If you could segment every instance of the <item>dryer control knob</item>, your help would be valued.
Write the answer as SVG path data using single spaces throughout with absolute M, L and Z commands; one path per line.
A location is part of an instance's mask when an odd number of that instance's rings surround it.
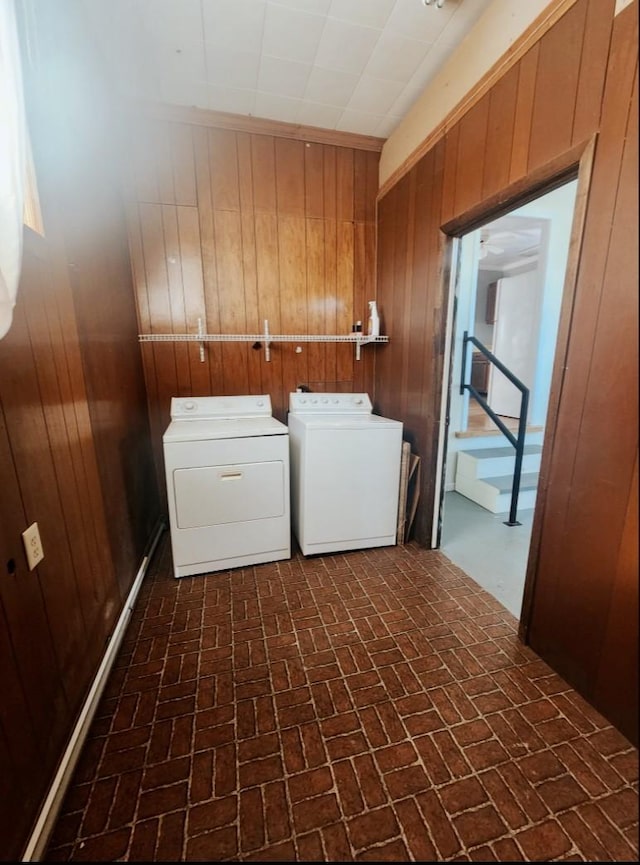
M 303 398 L 299 400 L 300 405 L 301 404 L 306 404 L 307 400 L 304 398 Z
M 364 403 L 363 402 L 362 398 L 358 398 L 354 401 L 356 405 L 360 405 Z
M 323 397 L 322 402 L 323 404 L 327 404 L 329 401 L 328 399 L 324 398 Z
M 312 399 L 312 402 L 313 404 L 317 404 L 318 400 L 316 399 Z
M 333 401 L 334 404 L 339 404 L 339 402 L 340 402 L 338 398 L 334 398 Z
M 262 400 L 258 400 L 256 404 L 257 404 L 258 407 L 263 407 L 264 405 L 264 401 Z
M 197 408 L 197 406 L 196 402 L 190 400 L 183 403 L 183 409 L 187 411 L 192 411 Z

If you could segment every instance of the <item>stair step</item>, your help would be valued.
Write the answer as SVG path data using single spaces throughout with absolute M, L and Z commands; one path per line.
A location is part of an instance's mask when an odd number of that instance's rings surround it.
M 493 513 L 505 513 L 509 511 L 511 502 L 511 494 L 513 479 L 513 475 L 506 475 L 484 478 L 473 478 L 463 474 L 455 478 L 455 490 Z M 538 478 L 538 472 L 522 473 L 518 501 L 518 509 L 529 509 L 534 507 L 537 490 Z
M 471 479 L 496 477 L 508 475 L 514 471 L 515 463 L 515 449 L 510 446 L 501 447 L 459 451 L 456 466 L 456 477 L 465 476 Z M 525 445 L 523 452 L 522 472 L 527 473 L 536 472 L 540 467 L 542 447 L 538 445 Z

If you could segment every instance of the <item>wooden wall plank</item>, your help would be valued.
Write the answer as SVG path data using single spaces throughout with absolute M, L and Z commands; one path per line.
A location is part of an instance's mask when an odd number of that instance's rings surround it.
M 252 165 L 252 175 L 254 187 L 254 206 L 257 211 L 276 212 L 277 206 L 275 172 L 275 139 L 269 136 L 259 135 L 253 135 L 251 139 Z
M 278 138 L 275 143 L 276 186 L 277 196 L 277 207 L 279 215 L 302 217 L 305 215 L 305 170 L 304 153 L 305 149 L 304 142 Z
M 484 167 L 485 160 L 491 160 L 494 155 L 483 146 L 487 136 L 489 113 L 490 93 L 483 98 L 461 119 L 459 127 L 459 139 L 458 143 L 454 206 L 456 212 L 465 211 L 481 199 Z
M 525 55 L 516 67 L 518 71 L 518 86 L 515 110 L 509 181 L 513 182 L 526 174 L 529 161 L 529 152 L 537 73 L 540 51 L 540 46 L 538 42 Z
M 569 149 L 572 139 L 586 15 L 586 1 L 582 0 L 570 8 L 554 27 L 545 34 L 541 41 L 531 126 L 528 169 L 530 171 L 547 162 L 555 155 Z
M 598 128 L 602 104 L 606 70 L 606 64 L 602 62 L 602 58 L 607 56 L 612 34 L 614 0 L 590 0 L 587 8 L 581 61 L 577 91 L 572 134 L 572 143 L 577 144 L 588 139 Z
M 220 333 L 238 334 L 246 332 L 246 310 L 243 286 L 242 251 L 242 235 L 240 213 L 231 211 L 215 211 L 214 219 L 217 271 L 217 278 L 219 289 L 220 315 Z M 246 344 L 236 343 L 223 344 L 223 394 L 245 394 L 249 392 L 248 377 L 247 348 Z
M 171 152 L 174 186 L 175 204 L 196 206 L 197 200 L 195 166 L 192 133 L 191 129 L 181 124 L 171 123 L 168 129 Z
M 513 143 L 513 135 L 518 89 L 518 68 L 514 67 L 499 80 L 491 91 L 489 101 L 489 111 L 486 144 L 486 152 L 482 185 L 482 197 L 486 198 L 508 185 L 509 181 L 510 162 Z
M 304 173 L 305 195 L 305 213 L 307 217 L 315 217 L 322 220 L 324 213 L 324 163 L 322 146 L 306 142 L 304 148 Z
M 238 168 L 237 157 L 236 133 L 228 130 L 208 129 L 209 167 L 211 182 L 211 197 L 214 210 L 232 210 L 236 211 L 240 209 Z

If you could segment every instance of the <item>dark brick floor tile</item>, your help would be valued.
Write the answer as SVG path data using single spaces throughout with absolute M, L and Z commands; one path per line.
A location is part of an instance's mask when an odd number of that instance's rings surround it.
M 529 822 L 521 806 L 503 778 L 496 769 L 490 769 L 480 774 L 479 779 L 483 788 L 487 792 L 501 816 L 510 829 L 520 829 Z
M 290 797 L 292 802 L 298 802 L 330 791 L 334 785 L 333 777 L 329 767 L 324 767 L 310 770 L 288 778 L 286 783 L 288 788 Z
M 287 841 L 282 843 L 272 845 L 265 847 L 260 850 L 243 856 L 243 861 L 273 862 L 296 861 L 297 857 L 294 845 L 292 841 Z
M 218 861 L 233 857 L 238 853 L 237 827 L 225 827 L 195 837 L 187 839 L 185 860 L 198 862 L 211 861 Z
M 306 559 L 297 554 L 290 560 L 176 581 L 172 576 L 168 537 L 150 569 L 51 839 L 46 861 L 109 859 L 136 861 L 352 861 L 429 861 L 638 860 L 637 750 L 529 649 L 518 642 L 516 619 L 438 552 L 421 550 L 415 544 Z
M 495 808 L 491 805 L 483 805 L 473 810 L 464 812 L 453 818 L 453 823 L 456 831 L 464 844 L 468 847 L 472 847 L 496 840 L 506 834 L 507 828 Z
M 347 830 L 352 846 L 357 850 L 368 848 L 395 837 L 399 835 L 399 826 L 393 810 L 388 806 L 380 809 L 372 810 L 363 815 L 352 818 L 347 824 Z
M 133 827 L 130 846 L 129 847 L 129 861 L 146 862 L 155 861 L 155 853 L 160 823 L 159 818 L 151 818 L 153 819 L 142 821 L 138 820 Z
M 127 851 L 131 834 L 131 827 L 126 827 L 113 832 L 106 833 L 86 840 L 74 851 L 73 858 L 77 861 L 102 861 L 111 862 L 116 861 L 124 857 Z
M 364 801 L 356 773 L 351 762 L 347 760 L 343 760 L 333 764 L 333 773 L 339 800 L 343 814 L 348 817 L 361 813 L 365 810 L 365 805 Z
M 515 840 L 521 848 L 527 860 L 532 861 L 548 861 L 557 858 L 570 851 L 572 842 L 560 825 L 557 821 L 549 820 L 528 829 L 523 830 L 515 835 Z
M 293 804 L 293 821 L 296 832 L 302 833 L 325 826 L 336 821 L 340 818 L 340 813 L 337 798 L 334 793 L 328 793 Z
M 187 821 L 187 829 L 190 837 L 234 822 L 238 815 L 238 795 L 233 795 L 220 799 L 216 799 L 206 803 L 189 807 Z
M 357 854 L 356 859 L 360 861 L 372 861 L 376 862 L 387 861 L 395 862 L 402 861 L 407 861 L 409 857 L 406 846 L 400 838 L 377 846 Z
M 579 804 L 587 799 L 588 795 L 582 787 L 577 783 L 575 779 L 568 775 L 564 775 L 560 777 L 542 783 L 537 787 L 537 791 L 541 798 L 547 805 L 552 812 L 558 812 Z
M 444 786 L 439 789 L 438 793 L 443 804 L 448 814 L 455 814 L 478 806 L 488 801 L 487 793 L 477 778 L 471 777 Z
M 449 817 L 444 810 L 436 792 L 431 790 L 420 794 L 415 798 L 422 813 L 441 859 L 450 858 L 460 851 L 461 845 L 457 835 L 454 831 Z
M 340 822 L 323 827 L 320 831 L 325 853 L 325 861 L 338 862 L 351 861 L 353 857 L 351 846 L 349 842 L 345 826 L 342 822 Z
M 155 856 L 158 861 L 178 862 L 182 859 L 185 819 L 185 812 L 176 812 L 171 814 L 166 815 L 161 818 Z
M 622 829 L 629 827 L 634 824 L 637 824 L 639 815 L 638 789 L 626 788 L 609 794 L 598 800 L 598 805 L 614 825 Z
M 497 861 L 503 862 L 512 861 L 520 862 L 524 861 L 522 852 L 516 843 L 512 838 L 504 838 L 496 841 L 491 845 Z
M 357 776 L 362 795 L 368 808 L 374 808 L 387 802 L 388 798 L 379 773 L 370 754 L 368 753 L 362 755 L 356 756 L 353 760 L 354 769 Z
M 599 861 L 603 862 L 607 860 L 607 852 L 595 835 L 589 829 L 581 818 L 574 811 L 568 811 L 558 816 L 558 820 L 565 832 L 574 843 L 583 853 L 588 860 L 593 861 Z
M 157 816 L 186 807 L 187 800 L 188 786 L 186 782 L 182 782 L 169 786 L 142 792 L 139 799 L 138 818 L 143 819 L 154 816 Z

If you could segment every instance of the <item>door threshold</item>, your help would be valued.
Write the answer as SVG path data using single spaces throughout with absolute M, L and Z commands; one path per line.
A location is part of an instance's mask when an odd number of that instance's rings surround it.
M 456 438 L 468 438 L 492 436 L 502 436 L 504 435 L 501 430 L 496 427 L 491 429 L 470 429 L 463 431 L 458 431 L 454 433 Z M 527 426 L 526 431 L 527 434 L 540 432 L 544 430 L 544 426 Z M 510 427 L 508 423 L 507 425 L 515 435 L 517 433 L 517 425 Z

